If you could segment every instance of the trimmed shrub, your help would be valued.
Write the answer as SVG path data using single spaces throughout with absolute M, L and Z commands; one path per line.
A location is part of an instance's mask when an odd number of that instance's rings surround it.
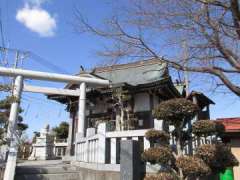
M 210 174 L 211 170 L 205 163 L 203 160 L 197 157 L 193 156 L 180 156 L 176 161 L 176 166 L 179 168 L 181 168 L 185 177 L 199 177 L 204 176 Z
M 174 99 L 168 100 L 161 103 L 159 105 L 155 110 L 154 108 L 153 114 L 156 118 L 168 121 L 172 124 L 177 125 L 186 119 L 190 119 L 194 117 L 198 110 L 198 106 L 193 103 L 190 101 L 184 98 L 176 98 Z
M 146 180 L 179 180 L 179 177 L 178 179 L 177 175 L 174 174 L 169 172 L 160 172 L 160 173 L 153 175 L 148 175 L 143 179 Z
M 147 162 L 151 162 L 149 163 L 154 164 L 159 163 L 163 165 L 168 163 L 169 161 L 173 159 L 173 156 L 170 148 L 168 147 L 153 147 L 155 148 L 150 148 L 146 150 L 142 153 L 142 157 L 143 161 Z
M 215 144 L 209 145 L 211 144 L 204 144 L 206 145 L 202 145 L 197 149 L 196 154 L 196 156 L 204 160 L 204 161 L 211 169 L 214 172 L 224 171 L 227 167 L 231 167 L 236 166 L 239 164 L 238 161 L 232 153 L 230 147 L 224 144 Z
M 153 143 L 158 141 L 162 142 L 167 143 L 169 142 L 170 136 L 167 132 L 153 129 L 150 129 L 152 130 L 148 130 L 145 134 L 145 137 L 151 142 Z
M 206 136 L 214 134 L 219 134 L 223 132 L 224 132 L 224 126 L 222 124 L 215 122 L 217 121 L 207 120 L 200 120 L 195 122 L 194 122 L 192 126 L 193 133 L 198 136 L 206 135 L 204 136 Z

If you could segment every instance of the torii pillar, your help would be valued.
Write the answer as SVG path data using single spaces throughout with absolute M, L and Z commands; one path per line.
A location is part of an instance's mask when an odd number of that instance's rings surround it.
M 79 108 L 78 113 L 78 137 L 84 137 L 85 135 L 85 122 L 86 106 L 86 83 L 84 82 L 83 81 L 80 85 L 80 92 L 78 108 Z

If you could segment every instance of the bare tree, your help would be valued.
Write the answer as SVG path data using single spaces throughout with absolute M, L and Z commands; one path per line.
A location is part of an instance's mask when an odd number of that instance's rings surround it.
M 115 62 L 122 58 L 155 58 L 168 63 L 169 66 L 178 70 L 209 74 L 218 78 L 220 82 L 236 95 L 240 97 L 240 83 L 239 79 L 240 69 L 240 55 L 239 51 L 240 33 L 240 5 L 238 0 L 125 0 L 125 6 L 118 1 L 120 9 L 116 14 L 111 16 L 103 22 L 105 24 L 100 27 L 90 23 L 86 18 L 82 16 L 80 10 L 76 10 L 76 16 L 77 22 L 75 26 L 79 32 L 89 32 L 110 40 L 109 46 L 107 46 L 99 52 L 100 55 L 111 58 Z M 183 42 L 187 42 L 188 46 L 188 57 L 184 58 L 178 55 L 183 51 L 182 46 Z

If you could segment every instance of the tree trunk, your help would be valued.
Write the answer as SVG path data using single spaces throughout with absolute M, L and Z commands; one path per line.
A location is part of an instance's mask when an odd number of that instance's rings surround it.
M 181 135 L 181 129 L 180 128 L 176 128 L 178 129 L 177 132 L 176 142 L 177 150 L 177 157 L 179 157 L 183 155 L 183 153 L 181 145 L 181 137 L 180 139 Z M 183 169 L 179 168 L 179 176 L 181 180 L 183 180 L 184 179 L 182 170 Z
M 121 124 L 120 122 L 121 126 L 121 130 L 124 130 L 124 111 L 122 106 L 121 108 Z

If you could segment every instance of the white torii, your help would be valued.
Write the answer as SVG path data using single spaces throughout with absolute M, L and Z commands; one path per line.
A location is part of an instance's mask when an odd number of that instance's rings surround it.
M 78 117 L 79 122 L 78 125 L 78 132 L 80 136 L 84 136 L 85 118 L 86 83 L 96 85 L 108 86 L 110 84 L 108 80 L 106 80 L 95 78 L 83 77 L 75 76 L 60 74 L 43 72 L 27 70 L 0 67 L 0 76 L 8 76 L 15 77 L 13 95 L 18 100 L 12 103 L 9 118 L 9 123 L 7 133 L 7 137 L 10 141 L 10 146 L 4 176 L 4 180 L 14 180 L 17 156 L 17 147 L 16 143 L 15 130 L 16 122 L 18 115 L 18 110 L 20 102 L 22 91 L 25 91 L 38 93 L 57 94 L 62 95 L 79 96 L 79 101 L 78 108 L 79 106 Z M 31 79 L 49 81 L 58 82 L 75 83 L 80 84 L 79 89 L 75 90 L 70 90 L 53 88 L 43 87 L 24 85 L 24 79 Z

